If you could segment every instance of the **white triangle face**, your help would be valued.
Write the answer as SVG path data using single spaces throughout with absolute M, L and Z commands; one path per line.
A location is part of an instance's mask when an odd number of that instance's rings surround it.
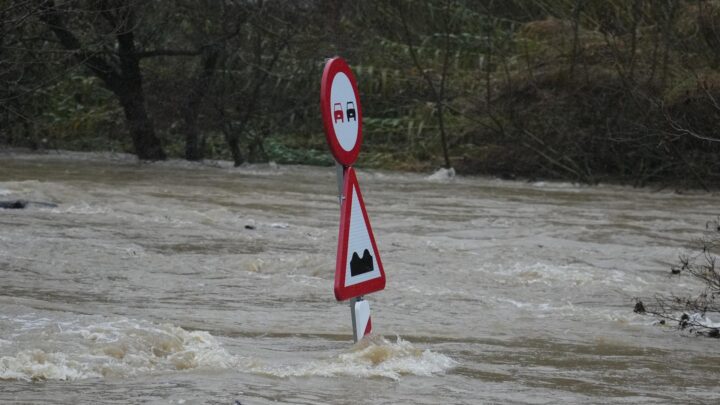
M 345 271 L 345 281 L 344 286 L 346 287 L 377 278 L 381 276 L 377 259 L 377 252 L 374 250 L 370 239 L 369 232 L 357 195 L 358 191 L 355 185 L 352 186 L 352 202 L 350 214 L 350 224 L 348 238 L 348 246 Z

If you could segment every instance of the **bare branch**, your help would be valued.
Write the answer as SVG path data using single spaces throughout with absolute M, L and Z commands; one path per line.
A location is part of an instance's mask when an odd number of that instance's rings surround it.
M 197 56 L 201 54 L 201 50 L 193 50 L 171 49 L 158 49 L 148 51 L 134 52 L 132 55 L 138 58 L 147 58 L 163 56 Z

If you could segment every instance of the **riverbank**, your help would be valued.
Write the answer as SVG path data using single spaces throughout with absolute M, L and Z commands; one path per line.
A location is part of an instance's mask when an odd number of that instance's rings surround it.
M 420 175 L 431 175 L 436 173 L 441 177 L 452 177 L 456 175 L 475 177 L 484 177 L 532 183 L 537 182 L 568 182 L 580 185 L 595 185 L 604 184 L 645 188 L 652 190 L 672 190 L 678 193 L 686 193 L 696 191 L 717 192 L 720 188 L 720 183 L 709 180 L 701 184 L 686 178 L 675 178 L 647 180 L 639 184 L 631 178 L 620 176 L 599 176 L 592 182 L 581 181 L 575 178 L 548 175 L 544 176 L 542 172 L 534 172 L 526 168 L 520 172 L 511 167 L 494 161 L 487 155 L 488 162 L 480 164 L 475 157 L 454 158 L 452 171 L 443 170 L 441 159 L 431 159 L 423 161 L 406 157 L 396 153 L 364 151 L 359 156 L 356 167 L 375 170 L 404 173 L 416 173 Z M 132 153 L 109 151 L 36 150 L 25 148 L 0 148 L 0 156 L 17 157 L 45 156 L 63 160 L 105 160 L 130 163 L 143 163 Z M 264 161 L 248 164 L 293 165 L 328 167 L 334 165 L 334 160 L 323 143 L 317 149 L 301 150 L 275 145 Z M 193 162 L 185 160 L 180 156 L 170 156 L 169 161 L 186 167 L 234 167 L 229 157 Z

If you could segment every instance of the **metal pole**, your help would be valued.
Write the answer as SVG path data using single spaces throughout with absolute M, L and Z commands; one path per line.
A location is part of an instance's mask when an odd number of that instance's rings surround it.
M 343 194 L 344 182 L 344 177 L 345 167 L 342 165 L 336 162 L 336 172 L 338 191 L 338 200 L 340 205 L 342 206 L 342 202 L 345 197 Z M 354 342 L 357 343 L 361 337 L 358 336 L 356 315 L 355 312 L 355 306 L 356 302 L 361 301 L 363 297 L 358 297 L 350 299 L 350 308 L 353 334 Z
M 338 197 L 339 203 L 342 207 L 342 202 L 345 197 L 343 194 L 344 182 L 344 166 L 336 162 L 336 174 L 338 190 Z M 351 298 L 350 301 L 350 308 L 353 334 L 354 342 L 357 343 L 359 339 L 357 335 L 355 308 L 355 304 L 359 298 Z
M 343 193 L 344 179 L 344 170 L 345 170 L 344 166 L 336 162 L 335 167 L 336 165 L 336 175 L 337 179 L 338 193 L 339 203 L 342 204 L 342 201 L 344 197 L 342 193 Z
M 357 323 L 355 311 L 355 305 L 359 298 L 360 300 L 361 298 L 362 297 L 358 297 L 350 299 L 350 310 L 351 312 L 352 326 L 354 343 L 357 343 L 359 340 L 357 328 Z

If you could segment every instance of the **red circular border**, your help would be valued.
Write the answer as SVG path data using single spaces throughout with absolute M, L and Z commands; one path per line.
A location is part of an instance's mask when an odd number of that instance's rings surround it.
M 357 160 L 362 142 L 362 111 L 357 83 L 353 74 L 345 60 L 340 57 L 335 57 L 326 63 L 322 76 L 320 101 L 324 130 L 328 144 L 333 155 L 338 162 L 345 166 L 350 166 Z M 332 121 L 332 113 L 330 105 L 330 93 L 333 80 L 336 74 L 341 72 L 344 73 L 349 79 L 356 97 L 356 103 L 358 126 L 358 130 L 356 142 L 353 148 L 349 151 L 344 150 L 339 143 L 336 136 Z

